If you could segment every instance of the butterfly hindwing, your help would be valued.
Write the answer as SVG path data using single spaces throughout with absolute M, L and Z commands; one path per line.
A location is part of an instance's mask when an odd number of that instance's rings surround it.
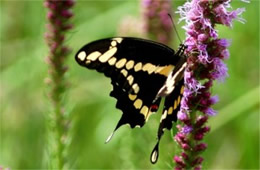
M 159 106 L 159 102 L 154 102 L 153 101 L 157 93 L 158 89 L 157 84 L 162 84 L 165 80 L 165 78 L 161 76 L 155 75 L 147 76 L 145 72 L 140 72 L 135 74 L 135 78 L 132 84 L 132 88 L 129 89 L 129 91 L 125 91 L 120 84 L 116 83 L 112 81 L 113 89 L 111 93 L 110 94 L 111 96 L 116 98 L 117 102 L 116 107 L 121 110 L 122 110 L 123 114 L 118 124 L 118 127 L 124 124 L 130 124 L 131 129 L 132 128 L 139 125 L 141 128 L 148 119 L 152 112 L 156 112 Z M 140 79 L 137 78 L 139 77 L 145 77 L 145 79 L 144 80 Z M 158 101 L 161 99 L 159 97 Z
M 182 78 L 176 85 L 172 93 L 165 98 L 165 101 L 163 110 L 159 126 L 157 134 L 157 142 L 151 154 L 151 155 L 150 159 L 152 163 L 156 163 L 159 155 L 159 143 L 161 138 L 163 134 L 165 129 L 171 130 L 173 121 L 177 122 L 177 113 L 180 109 L 180 105 L 184 88 L 184 81 Z
M 160 136 L 163 132 L 163 131 L 166 127 L 169 131 L 172 127 L 172 122 L 175 121 L 176 123 L 177 119 L 177 113 L 180 109 L 180 105 L 182 97 L 184 90 L 184 80 L 182 79 L 175 87 L 174 91 L 169 95 L 166 97 L 164 105 L 163 114 L 161 118 L 159 127 L 158 132 L 158 136 Z

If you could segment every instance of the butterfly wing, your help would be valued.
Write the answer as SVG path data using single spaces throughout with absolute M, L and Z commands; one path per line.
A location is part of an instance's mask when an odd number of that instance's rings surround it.
M 150 159 L 152 163 L 156 163 L 158 159 L 159 153 L 159 143 L 165 129 L 169 129 L 169 131 L 172 127 L 172 122 L 177 120 L 177 113 L 180 109 L 180 105 L 184 90 L 184 72 L 187 64 L 185 55 L 183 57 L 183 53 L 186 47 L 183 44 L 179 49 L 175 56 L 178 58 L 180 58 L 174 69 L 168 76 L 164 84 L 160 89 L 156 97 L 161 96 L 166 96 L 163 111 L 161 118 L 160 123 L 157 134 L 157 143 L 152 151 Z
M 174 56 L 175 52 L 170 48 L 162 44 L 147 40 L 135 38 L 110 38 L 108 39 L 98 40 L 86 45 L 78 51 L 75 57 L 77 62 L 82 66 L 90 69 L 94 69 L 105 74 L 106 76 L 111 78 L 111 82 L 113 86 L 113 91 L 109 94 L 117 99 L 116 107 L 122 110 L 123 114 L 116 127 L 116 129 L 125 124 L 129 124 L 132 128 L 136 126 L 143 126 L 148 119 L 151 113 L 152 112 L 157 110 L 159 102 L 153 102 L 160 88 L 162 87 L 166 80 L 168 75 L 174 68 L 179 59 Z M 156 100 L 159 101 L 160 97 Z
M 180 109 L 180 105 L 184 89 L 184 80 L 182 79 L 176 84 L 175 88 L 171 94 L 166 97 L 162 114 L 158 130 L 157 135 L 157 143 L 154 148 L 151 154 L 150 160 L 152 163 L 156 163 L 158 159 L 159 153 L 159 143 L 161 138 L 163 134 L 165 129 L 171 130 L 173 121 L 177 121 L 177 113 Z

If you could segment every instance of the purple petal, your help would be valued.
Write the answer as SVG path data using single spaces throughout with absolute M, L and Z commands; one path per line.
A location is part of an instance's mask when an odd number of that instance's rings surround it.
M 180 120 L 187 120 L 188 118 L 187 114 L 181 109 L 177 114 L 177 118 Z
M 216 95 L 217 96 L 213 96 L 210 98 L 210 102 L 212 105 L 218 102 L 219 101 L 219 97 Z
M 187 125 L 182 128 L 182 133 L 186 134 L 190 133 L 193 129 L 191 126 L 187 126 Z
M 200 89 L 203 88 L 203 87 L 200 82 L 199 82 L 193 77 L 191 72 L 187 71 L 185 71 L 184 76 L 184 80 L 186 85 L 192 92 L 196 92 Z
M 198 39 L 198 41 L 203 42 L 207 40 L 208 40 L 209 36 L 203 33 L 201 34 L 199 34 Z
M 223 47 L 227 47 L 230 46 L 231 42 L 231 40 L 223 39 L 219 39 L 217 42 L 217 44 Z
M 230 55 L 229 50 L 226 49 L 222 51 L 221 54 L 223 58 L 224 59 L 228 59 Z
M 215 116 L 217 113 L 217 111 L 216 111 L 211 108 L 208 108 L 204 110 L 204 114 L 205 113 L 210 116 Z
M 219 80 L 217 81 L 223 82 L 228 75 L 227 72 L 228 69 L 225 63 L 222 62 L 224 61 L 220 60 L 222 59 L 216 58 L 213 60 L 214 66 L 214 70 L 211 74 L 213 78 Z

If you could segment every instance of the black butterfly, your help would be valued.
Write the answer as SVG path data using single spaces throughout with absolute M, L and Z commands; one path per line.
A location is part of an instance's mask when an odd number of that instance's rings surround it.
M 120 109 L 123 113 L 113 133 L 108 138 L 106 142 L 110 140 L 116 130 L 121 126 L 128 123 L 132 129 L 137 126 L 142 127 L 147 122 L 151 113 L 157 111 L 162 97 L 166 97 L 157 136 L 158 138 L 157 143 L 152 151 L 150 159 L 152 163 L 156 163 L 159 155 L 159 145 L 160 139 L 164 132 L 165 128 L 170 130 L 172 127 L 172 122 L 177 120 L 177 113 L 180 108 L 180 104 L 184 88 L 184 83 L 183 76 L 186 65 L 186 57 L 184 54 L 186 47 L 182 43 L 176 53 L 170 48 L 162 44 L 148 40 L 127 37 L 123 38 L 111 38 L 99 40 L 90 43 L 81 48 L 77 53 L 75 57 L 76 61 L 81 65 L 90 69 L 94 69 L 105 74 L 105 76 L 110 77 L 113 89 L 109 95 L 117 99 L 116 108 Z

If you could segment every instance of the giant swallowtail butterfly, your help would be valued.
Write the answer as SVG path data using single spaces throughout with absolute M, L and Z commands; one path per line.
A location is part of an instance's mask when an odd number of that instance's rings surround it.
M 180 104 L 184 88 L 184 83 L 183 76 L 186 65 L 186 58 L 184 54 L 185 47 L 182 43 L 177 52 L 162 44 L 148 40 L 126 37 L 124 38 L 111 38 L 99 40 L 90 43 L 81 48 L 77 53 L 75 57 L 76 60 L 80 65 L 89 69 L 94 69 L 105 74 L 105 76 L 110 77 L 113 89 L 109 95 L 117 99 L 116 108 L 120 109 L 123 113 L 121 118 L 116 126 L 114 131 L 108 138 L 106 142 L 110 140 L 116 130 L 122 125 L 129 124 L 131 128 L 137 127 L 137 126 L 141 127 L 147 122 L 150 115 L 158 109 L 162 97 L 165 97 L 164 105 L 157 136 L 157 142 L 151 154 L 150 159 L 152 163 L 156 163 L 159 155 L 159 143 L 165 129 L 172 129 L 172 122 L 177 120 L 177 113 L 180 108 Z

